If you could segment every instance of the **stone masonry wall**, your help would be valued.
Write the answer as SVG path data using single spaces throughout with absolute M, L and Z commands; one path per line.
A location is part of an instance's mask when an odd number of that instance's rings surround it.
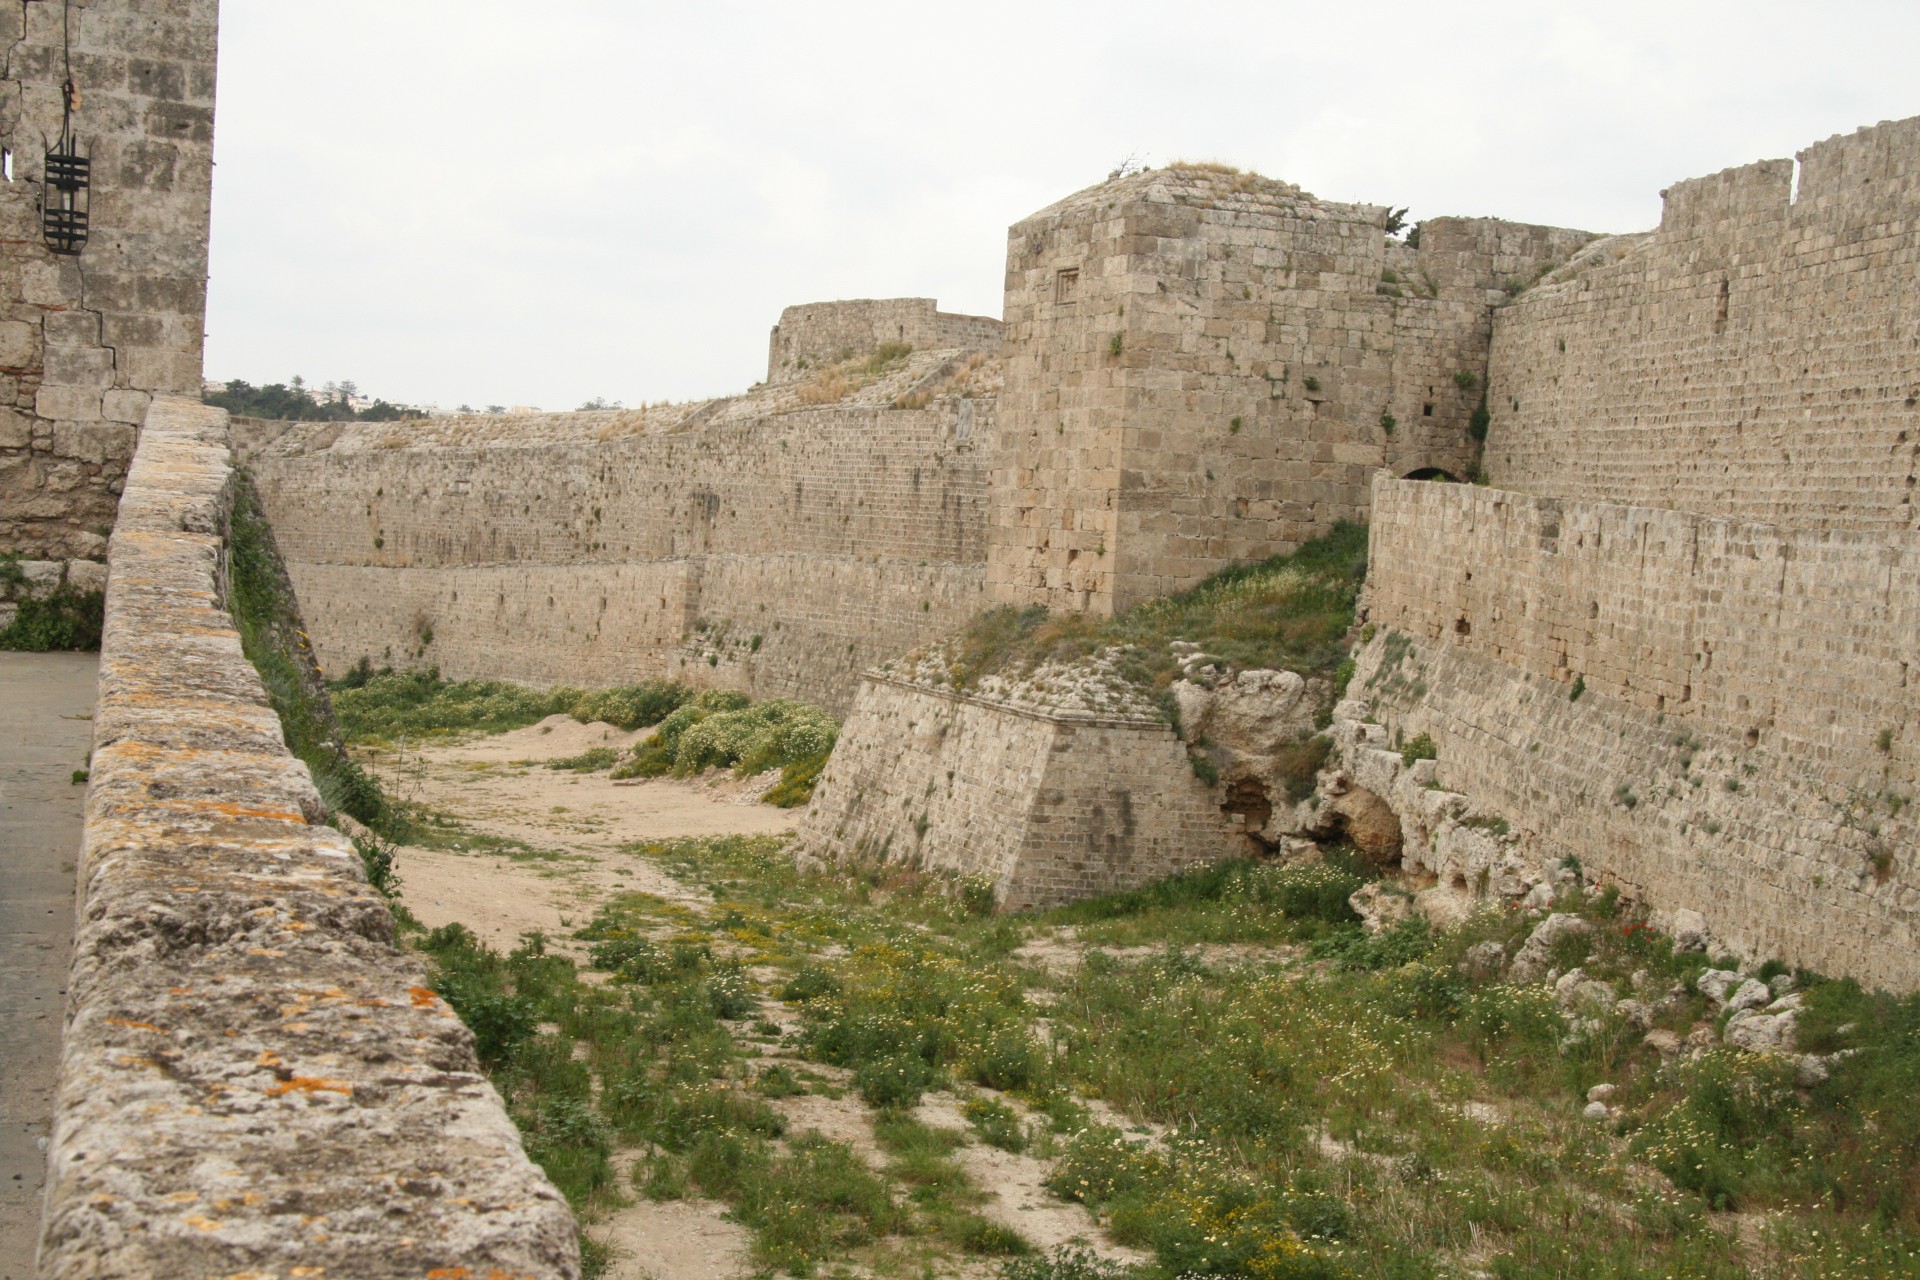
M 1591 501 L 1657 505 L 1793 527 L 1909 532 L 1920 528 L 1915 502 L 1920 460 L 1920 187 L 1920 116 L 1829 139 L 1800 152 L 1797 191 L 1794 161 L 1770 160 L 1672 186 L 1658 232 L 1605 245 L 1502 310 L 1495 325 L 1487 474 L 1500 486 Z
M 223 529 L 231 488 L 224 415 L 183 399 L 158 397 L 150 410 L 114 531 L 75 940 L 38 1271 L 45 1280 L 146 1276 L 337 1275 L 379 1280 L 449 1275 L 573 1278 L 580 1273 L 572 1218 L 564 1201 L 527 1157 L 498 1096 L 477 1069 L 471 1034 L 430 990 L 419 960 L 393 946 L 393 921 L 345 837 L 317 822 L 324 812 L 307 770 L 284 749 L 280 726 L 223 606 Z
M 1555 857 L 1570 853 L 1661 909 L 1694 908 L 1735 948 L 1899 988 L 1920 987 L 1920 871 L 1910 802 L 1920 784 L 1915 683 L 1920 651 L 1920 536 L 1751 526 L 1681 512 L 1546 499 L 1493 490 L 1382 478 L 1375 483 L 1368 617 L 1379 630 L 1354 685 L 1396 739 L 1429 732 L 1438 746 L 1440 781 L 1542 840 Z
M 622 413 L 424 424 L 305 424 L 263 444 L 249 466 L 307 612 L 318 659 L 331 676 L 365 656 L 376 664 L 438 664 L 446 676 L 505 678 L 540 684 L 605 685 L 667 675 L 767 696 L 795 696 L 844 712 L 862 669 L 964 623 L 983 603 L 985 471 L 978 449 L 992 422 L 992 400 L 941 400 L 916 411 L 889 407 L 898 390 L 934 381 L 965 352 L 924 353 L 865 400 L 807 409 L 769 393 L 681 408 L 662 421 Z
M 878 300 L 848 300 L 803 304 L 787 307 L 770 335 L 767 383 L 781 383 L 808 376 L 808 370 L 852 356 L 868 354 L 886 344 L 905 344 L 918 349 L 960 349 L 998 354 L 1002 338 L 1002 322 L 992 318 L 938 312 L 934 298 L 906 298 Z
M 1066 199 L 1010 229 L 1006 291 L 1006 371 L 988 531 L 989 589 L 997 601 L 1108 613 L 1191 586 L 1227 565 L 1290 550 L 1341 520 L 1365 520 L 1373 469 L 1468 471 L 1476 448 L 1467 431 L 1483 382 L 1489 311 L 1507 277 L 1528 278 L 1589 240 L 1587 234 L 1488 221 L 1442 220 L 1425 226 L 1418 251 L 1387 242 L 1384 208 L 1323 202 L 1281 182 L 1201 167 L 1178 167 L 1119 178 Z
M 1215 794 L 1191 774 L 1184 747 L 1166 723 L 1154 718 L 1037 710 L 868 673 L 796 839 L 799 852 L 829 860 L 845 856 L 887 859 L 991 881 L 1002 909 L 1043 908 L 1136 886 L 1187 867 L 1244 852 L 1244 842 L 1222 814 Z
M 0 146 L 12 154 L 14 182 L 0 182 L 0 547 L 40 559 L 101 558 L 138 429 L 152 393 L 197 394 L 200 380 L 210 207 L 217 0 L 175 0 L 167 5 L 118 0 L 26 0 L 0 11 Z M 73 124 L 92 163 L 89 240 L 79 257 L 59 257 L 46 248 L 41 225 L 43 152 L 61 132 L 63 93 L 69 68 L 81 98 Z

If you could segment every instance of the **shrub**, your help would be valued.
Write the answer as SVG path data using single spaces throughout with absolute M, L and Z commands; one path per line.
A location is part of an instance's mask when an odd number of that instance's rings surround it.
M 1423 732 L 1405 743 L 1400 752 L 1403 764 L 1409 767 L 1418 761 L 1437 759 L 1437 748 L 1430 735 Z
M 1003 1102 L 984 1098 L 972 1098 L 963 1105 L 963 1114 L 979 1138 L 988 1144 L 1013 1153 L 1021 1152 L 1027 1145 L 1026 1133 L 1017 1112 Z
M 104 615 L 104 596 L 100 591 L 80 592 L 63 583 L 44 598 L 23 598 L 16 603 L 16 616 L 0 633 L 0 650 L 43 652 L 99 649 Z

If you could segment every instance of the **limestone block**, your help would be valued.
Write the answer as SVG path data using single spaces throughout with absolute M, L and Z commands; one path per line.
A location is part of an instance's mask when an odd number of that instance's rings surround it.
M 123 389 L 110 389 L 104 393 L 102 414 L 108 421 L 139 425 L 144 419 L 152 398 L 149 392 Z
M 1731 970 L 1707 969 L 1695 981 L 1695 988 L 1717 1006 L 1725 1004 L 1731 994 L 1747 980 L 1737 971 Z
M 44 376 L 47 384 L 105 390 L 113 385 L 115 368 L 114 352 L 104 347 L 63 347 L 49 344 L 44 353 Z
M 1556 913 L 1547 916 L 1533 931 L 1514 958 L 1509 970 L 1510 980 L 1521 983 L 1536 982 L 1545 977 L 1551 962 L 1553 947 L 1563 938 L 1591 933 L 1591 924 L 1577 916 Z
M 57 422 L 54 427 L 52 452 L 56 455 L 96 464 L 113 463 L 123 464 L 132 457 L 137 433 L 133 426 L 123 423 L 95 423 Z
M 1702 952 L 1707 949 L 1710 939 L 1707 923 L 1703 914 L 1690 909 L 1682 908 L 1672 913 L 1671 930 L 1676 950 L 1686 952 Z
M 94 422 L 101 420 L 102 392 L 96 388 L 43 385 L 37 393 L 35 411 L 39 417 L 55 421 Z
M 31 445 L 33 436 L 33 419 L 15 410 L 0 408 L 0 448 L 26 448 Z
M 1725 1033 L 1726 1043 L 1753 1052 L 1781 1053 L 1794 1051 L 1797 1015 L 1792 1012 L 1775 1015 L 1742 1011 L 1729 1020 Z
M 105 592 L 109 567 L 104 563 L 92 560 L 77 559 L 68 561 L 65 568 L 65 579 L 69 587 L 82 592 Z
M 1370 933 L 1379 931 L 1411 917 L 1415 910 L 1415 900 L 1412 896 L 1381 881 L 1372 881 L 1350 896 L 1349 905 L 1361 916 L 1363 929 Z
M 31 325 L 17 321 L 0 322 L 0 367 L 15 369 L 26 369 L 35 366 L 39 353 L 38 336 Z

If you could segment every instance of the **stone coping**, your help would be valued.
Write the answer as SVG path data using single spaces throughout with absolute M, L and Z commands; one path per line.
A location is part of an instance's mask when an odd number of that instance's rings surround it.
M 42 1279 L 177 1277 L 534 1280 L 579 1276 L 575 1225 L 565 1202 L 527 1155 L 497 1093 L 479 1072 L 470 1032 L 426 984 L 423 963 L 394 945 L 394 923 L 345 836 L 318 824 L 325 811 L 306 768 L 284 748 L 279 723 L 224 606 L 225 527 L 232 480 L 226 414 L 182 398 L 160 398 L 149 413 L 113 533 L 68 1005 L 39 1260 Z
M 1163 718 L 1147 715 L 1111 715 L 1088 711 L 1043 707 L 962 692 L 950 688 L 870 670 L 862 675 L 863 680 L 884 684 L 1048 723 L 1082 725 L 1093 727 L 1151 730 L 1164 730 L 1171 736 L 1174 728 Z

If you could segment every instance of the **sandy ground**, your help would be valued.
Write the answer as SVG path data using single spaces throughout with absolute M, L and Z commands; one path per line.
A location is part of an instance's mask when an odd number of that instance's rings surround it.
M 622 844 L 675 837 L 791 831 L 799 813 L 757 803 L 776 776 L 738 780 L 721 771 L 699 778 L 612 782 L 607 775 L 548 770 L 543 763 L 601 747 L 623 749 L 646 735 L 555 716 L 529 728 L 454 745 L 373 756 L 368 760 L 392 793 L 458 819 L 468 830 L 524 842 L 534 853 L 404 847 L 397 853 L 402 901 L 425 926 L 462 922 L 488 945 L 509 950 L 530 929 L 546 932 L 554 949 L 578 956 L 582 950 L 569 936 L 616 893 L 643 892 L 701 913 L 711 904 L 708 896 L 669 877 L 651 860 L 619 851 Z M 651 1202 L 630 1185 L 637 1151 L 622 1151 L 614 1159 L 630 1204 L 587 1226 L 589 1234 L 614 1246 L 611 1280 L 741 1280 L 754 1274 L 748 1231 L 724 1217 L 725 1206 L 711 1201 Z M 1108 1242 L 1084 1206 L 1059 1200 L 1045 1190 L 1046 1162 L 969 1141 L 953 1157 L 991 1200 L 979 1210 L 1044 1249 L 1077 1240 L 1109 1259 L 1137 1263 L 1144 1256 Z M 873 1136 L 873 1114 L 848 1086 L 848 1072 L 790 1056 L 774 1045 L 761 1044 L 755 1070 L 781 1065 L 844 1090 L 838 1099 L 814 1092 L 772 1101 L 793 1134 L 811 1131 L 849 1144 L 877 1170 L 887 1163 Z M 1048 968 L 1073 967 L 1085 950 L 1069 937 L 1050 940 L 1021 958 Z M 921 1119 L 940 1127 L 968 1131 L 957 1097 L 939 1093 L 922 1104 Z M 761 1013 L 787 1033 L 798 1027 L 796 1012 L 769 997 Z M 963 1278 L 998 1271 L 956 1259 L 950 1269 Z M 757 969 L 754 977 L 765 987 L 777 974 Z

